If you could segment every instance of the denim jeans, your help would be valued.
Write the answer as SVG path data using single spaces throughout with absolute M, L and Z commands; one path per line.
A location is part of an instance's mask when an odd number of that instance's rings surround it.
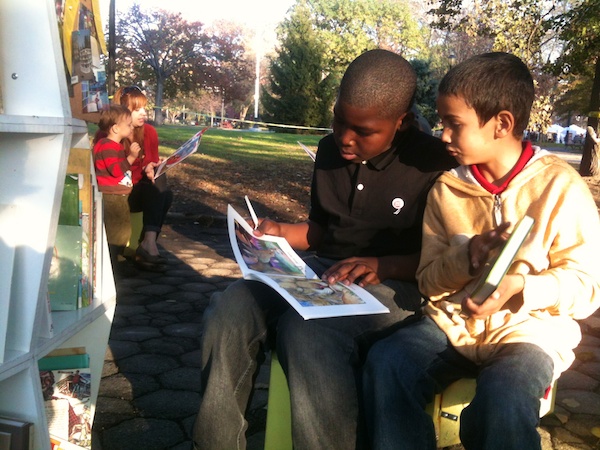
M 421 298 L 416 286 L 410 283 L 392 282 L 369 287 L 368 290 L 390 309 L 391 313 L 360 316 L 305 320 L 269 287 L 259 282 L 239 280 L 228 287 L 224 292 L 214 295 L 203 319 L 201 402 L 194 429 L 194 444 L 196 449 L 244 449 L 246 445 L 245 432 L 248 426 L 244 416 L 251 395 L 255 375 L 264 359 L 264 352 L 275 344 L 280 361 L 287 375 L 291 395 L 293 440 L 295 449 L 354 449 L 358 446 L 360 367 L 367 349 L 373 341 L 392 332 L 400 322 L 420 306 Z M 321 272 L 312 261 L 311 266 L 317 273 Z
M 524 449 L 541 449 L 540 437 L 536 429 L 539 421 L 540 399 L 552 381 L 553 363 L 550 357 L 537 346 L 525 343 L 506 344 L 499 347 L 492 357 L 478 366 L 457 352 L 449 342 L 444 332 L 428 317 L 423 318 L 400 329 L 389 337 L 373 345 L 368 355 L 363 374 L 363 394 L 368 431 L 373 449 L 436 450 L 436 439 L 432 419 L 425 411 L 426 404 L 432 401 L 435 395 L 459 378 L 477 377 L 477 387 L 474 400 L 462 411 L 460 437 L 466 450 Z

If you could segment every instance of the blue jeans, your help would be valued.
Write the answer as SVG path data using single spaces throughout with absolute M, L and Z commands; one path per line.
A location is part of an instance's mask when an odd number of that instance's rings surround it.
M 203 319 L 201 402 L 194 429 L 194 444 L 196 449 L 244 449 L 246 445 L 245 432 L 248 426 L 244 416 L 251 395 L 255 375 L 265 357 L 264 352 L 275 345 L 282 366 L 287 375 L 291 394 L 293 442 L 295 449 L 354 449 L 358 447 L 360 369 L 367 349 L 375 340 L 392 333 L 400 322 L 419 308 L 421 297 L 415 285 L 410 283 L 392 282 L 369 287 L 368 290 L 390 309 L 391 313 L 348 317 L 305 320 L 269 287 L 259 282 L 239 280 L 228 287 L 224 292 L 214 295 Z M 313 260 L 310 265 L 318 273 L 331 262 L 327 262 L 319 269 Z
M 368 355 L 363 374 L 363 395 L 369 435 L 373 449 L 436 450 L 436 439 L 432 419 L 425 411 L 426 404 L 432 401 L 435 395 L 459 378 L 477 377 L 477 387 L 474 400 L 462 411 L 460 437 L 464 448 L 476 450 L 541 449 L 540 437 L 536 429 L 539 421 L 540 399 L 552 381 L 553 363 L 550 357 L 537 346 L 524 343 L 507 344 L 499 347 L 493 357 L 480 365 L 475 364 L 457 352 L 449 342 L 444 332 L 427 316 L 400 329 L 389 337 L 373 345 Z

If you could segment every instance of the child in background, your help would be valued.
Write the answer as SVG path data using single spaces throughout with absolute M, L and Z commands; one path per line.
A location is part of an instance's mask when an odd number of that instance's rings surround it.
M 121 255 L 130 238 L 130 215 L 128 201 L 128 197 L 132 190 L 131 167 L 138 157 L 141 147 L 136 143 L 131 144 L 128 155 L 120 141 L 131 136 L 133 129 L 131 112 L 126 107 L 119 105 L 111 105 L 108 109 L 101 112 L 99 123 L 99 130 L 107 136 L 96 141 L 93 150 L 93 159 L 99 191 L 103 193 L 104 221 L 113 267 L 118 261 L 118 256 Z
M 571 166 L 559 158 L 522 140 L 534 97 L 533 78 L 524 63 L 512 54 L 495 52 L 476 56 L 452 68 L 440 83 L 437 105 L 444 129 L 442 139 L 462 166 L 442 175 L 429 192 L 423 224 L 423 244 L 417 276 L 421 292 L 430 298 L 421 319 L 404 327 L 372 347 L 363 373 L 364 402 L 373 449 L 436 449 L 434 425 L 424 409 L 437 393 L 460 378 L 477 378 L 475 399 L 461 413 L 460 437 L 465 450 L 498 449 L 533 450 L 542 448 L 538 431 L 540 400 L 549 386 L 570 366 L 582 335 L 577 320 L 590 316 L 600 305 L 600 224 L 597 208 L 584 180 Z M 495 291 L 480 305 L 469 297 L 493 249 L 505 242 L 505 235 L 526 214 L 536 221 L 508 272 Z

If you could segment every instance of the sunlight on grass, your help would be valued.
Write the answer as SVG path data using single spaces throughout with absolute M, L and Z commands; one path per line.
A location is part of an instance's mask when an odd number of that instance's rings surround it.
M 293 164 L 309 161 L 308 157 L 298 144 L 297 140 L 316 151 L 318 141 L 324 136 L 320 135 L 301 135 L 282 133 L 257 132 L 241 130 L 224 130 L 213 128 L 206 131 L 203 137 L 198 150 L 198 154 L 191 157 L 189 162 L 199 163 L 201 158 L 207 158 L 214 163 L 222 163 L 243 164 L 252 166 L 265 165 L 274 162 L 281 164 Z M 157 128 L 159 136 L 161 156 L 168 156 L 198 131 L 200 127 L 162 126 Z

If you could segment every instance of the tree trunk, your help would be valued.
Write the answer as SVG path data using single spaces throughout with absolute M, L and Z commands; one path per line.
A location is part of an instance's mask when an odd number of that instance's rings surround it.
M 239 119 L 241 120 L 245 120 L 250 105 L 243 105 L 240 110 Z
M 585 139 L 583 150 L 582 158 L 579 171 L 580 175 L 585 176 L 590 176 L 594 175 L 593 159 L 594 151 L 598 149 L 598 145 L 595 139 L 595 132 L 593 137 L 589 131 L 590 126 L 596 133 L 598 129 L 599 118 L 598 117 L 600 109 L 600 57 L 596 57 L 595 74 L 592 88 L 590 104 L 590 110 L 588 114 L 588 119 L 587 126 L 588 132 Z M 595 171 L 598 171 L 597 162 L 596 163 Z
M 587 127 L 587 135 L 589 139 L 593 142 L 593 148 L 591 154 L 590 174 L 594 177 L 600 175 L 600 140 L 597 135 L 595 130 L 591 127 Z
M 158 75 L 157 80 L 157 87 L 155 99 L 154 115 L 155 115 L 154 121 L 157 126 L 164 124 L 164 118 L 162 112 L 163 99 L 164 87 L 164 79 Z

